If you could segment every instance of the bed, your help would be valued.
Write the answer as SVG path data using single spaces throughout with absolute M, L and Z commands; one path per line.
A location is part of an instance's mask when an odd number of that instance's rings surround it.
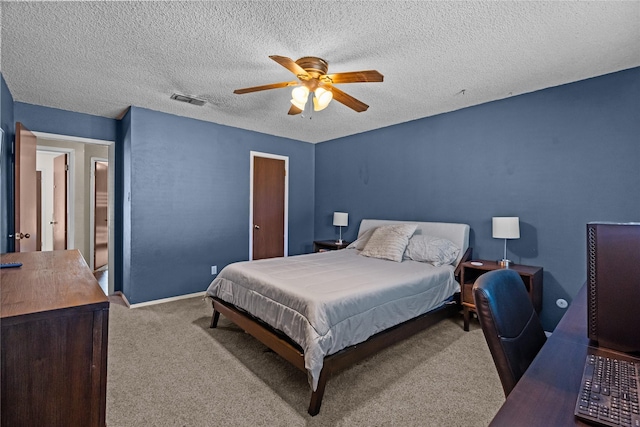
M 464 224 L 363 219 L 360 225 L 358 239 L 343 250 L 235 263 L 227 265 L 209 286 L 206 295 L 211 299 L 213 307 L 211 327 L 216 328 L 220 313 L 308 375 L 312 392 L 308 413 L 313 416 L 319 412 L 327 379 L 334 373 L 459 311 L 459 264 L 472 256 L 469 246 L 469 226 Z

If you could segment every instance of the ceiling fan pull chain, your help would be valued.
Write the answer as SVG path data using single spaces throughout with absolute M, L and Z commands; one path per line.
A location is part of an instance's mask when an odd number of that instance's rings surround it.
M 310 91 L 308 97 L 308 98 L 303 111 L 301 115 L 301 118 L 307 118 L 310 120 L 312 119 L 313 105 L 313 100 L 314 92 Z

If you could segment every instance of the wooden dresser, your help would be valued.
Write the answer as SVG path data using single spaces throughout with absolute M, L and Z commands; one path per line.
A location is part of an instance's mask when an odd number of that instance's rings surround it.
M 13 253 L 1 255 L 0 262 L 21 262 L 24 266 L 17 268 L 0 269 L 1 385 L 1 426 L 104 426 L 106 406 L 107 343 L 109 302 L 78 250 L 47 252 Z

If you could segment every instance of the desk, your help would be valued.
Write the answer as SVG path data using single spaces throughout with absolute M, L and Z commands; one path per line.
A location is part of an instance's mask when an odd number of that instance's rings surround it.
M 574 411 L 583 371 L 584 364 L 588 350 L 603 355 L 610 354 L 619 355 L 620 353 L 590 347 L 587 332 L 587 297 L 585 284 L 579 292 L 558 325 L 509 396 L 489 426 L 538 426 L 542 427 L 555 426 L 591 426 L 574 418 Z

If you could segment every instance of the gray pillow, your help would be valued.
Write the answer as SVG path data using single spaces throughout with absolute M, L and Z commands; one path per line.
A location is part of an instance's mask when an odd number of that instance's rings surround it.
M 403 224 L 384 225 L 376 228 L 360 254 L 365 256 L 401 262 L 410 237 L 412 236 L 416 229 L 416 224 L 403 223 Z
M 428 262 L 435 266 L 440 266 L 453 263 L 457 259 L 460 249 L 456 245 L 447 239 L 424 235 L 415 235 L 410 238 L 404 254 L 404 259 L 409 259 L 421 262 Z

